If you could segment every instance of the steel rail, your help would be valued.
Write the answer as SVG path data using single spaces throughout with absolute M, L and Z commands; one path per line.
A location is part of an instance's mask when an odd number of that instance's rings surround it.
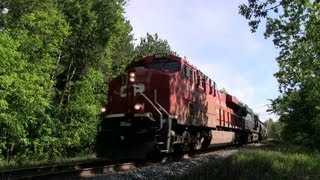
M 76 178 L 80 178 L 89 174 L 100 173 L 98 174 L 105 173 L 115 173 L 113 172 L 128 170 L 133 169 L 139 166 L 139 163 L 135 162 L 121 161 L 115 163 L 107 160 L 97 160 L 97 161 L 78 163 L 63 165 L 59 165 L 45 166 L 30 168 L 25 168 L 9 170 L 0 171 L 0 180 L 7 180 L 30 179 L 47 179 L 45 180 L 54 179 L 58 179 L 71 177 Z

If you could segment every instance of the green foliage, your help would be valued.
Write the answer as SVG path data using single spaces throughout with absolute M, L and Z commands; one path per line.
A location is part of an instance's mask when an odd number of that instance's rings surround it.
M 85 152 L 92 152 L 93 144 L 95 142 L 95 138 L 98 121 L 100 105 L 106 98 L 101 92 L 104 89 L 106 89 L 102 73 L 91 68 L 90 68 L 86 74 L 86 75 L 82 77 L 83 79 L 74 84 L 74 91 L 68 102 L 67 106 L 61 106 L 58 110 L 59 116 L 59 120 L 62 122 L 60 126 L 59 138 L 61 141 L 61 145 L 63 148 L 63 152 L 69 156 L 74 156 L 78 153 Z
M 66 1 L 59 1 L 58 5 L 66 17 L 68 23 L 71 28 L 70 36 L 65 39 L 65 43 L 62 49 L 60 64 L 61 66 L 60 70 L 56 72 L 56 96 L 54 100 L 57 108 L 54 112 L 53 116 L 61 122 L 61 132 L 59 132 L 59 137 L 63 142 L 61 145 L 62 150 L 60 152 L 69 156 L 73 156 L 79 153 L 86 153 L 92 151 L 92 145 L 95 139 L 96 128 L 98 120 L 99 107 L 106 99 L 105 95 L 107 90 L 105 82 L 123 70 L 122 68 L 132 56 L 133 48 L 131 31 L 132 29 L 130 25 L 125 19 L 123 15 L 123 10 L 124 2 L 120 0 L 106 1 L 94 1 L 90 0 L 78 1 L 68 0 Z
M 266 124 L 268 132 L 268 138 L 275 139 L 279 139 L 279 141 L 282 137 L 281 136 L 283 129 L 283 123 L 279 121 L 274 122 L 270 117 L 266 122 Z
M 133 56 L 132 29 L 128 21 L 124 19 L 123 8 L 125 2 L 121 0 L 103 1 L 84 0 L 80 2 L 71 0 L 64 1 L 12 0 L 0 4 L 0 8 L 7 7 L 9 12 L 5 17 L 1 15 L 1 23 L 0 46 L 0 134 L 0 158 L 7 161 L 14 160 L 20 162 L 30 159 L 48 159 L 92 152 L 92 145 L 95 139 L 96 128 L 100 104 L 106 100 L 106 80 L 122 69 Z
M 319 68 L 320 70 L 319 49 L 320 38 L 319 33 L 319 20 L 320 5 L 319 1 L 287 1 L 283 0 L 279 1 L 260 1 L 254 0 L 240 6 L 240 13 L 248 19 L 253 32 L 258 28 L 259 23 L 263 22 L 262 19 L 266 19 L 266 29 L 264 34 L 266 38 L 272 37 L 274 44 L 280 51 L 277 60 L 279 66 L 279 70 L 275 75 L 279 83 L 279 90 L 282 94 L 277 98 L 272 101 L 271 110 L 280 115 L 280 121 L 284 122 L 283 135 L 284 138 L 294 143 L 302 143 L 314 148 L 320 148 L 320 140 L 319 136 L 320 128 L 319 124 L 320 120 L 319 112 L 320 102 L 320 95 L 319 91 L 320 83 Z
M 107 64 L 108 65 L 105 71 L 106 74 L 108 74 L 108 79 L 111 79 L 116 76 L 123 72 L 126 66 L 133 60 L 135 55 L 133 41 L 133 34 L 131 34 L 132 28 L 128 20 L 123 19 L 117 23 L 115 33 L 112 37 L 111 42 L 107 48 L 106 53 L 110 55 L 110 59 L 108 59 Z
M 137 53 L 144 53 L 146 49 L 153 49 L 149 53 L 171 52 L 170 47 L 166 41 L 161 39 L 156 35 L 148 35 L 138 47 L 134 48 L 133 41 L 132 27 L 124 15 L 125 0 L 113 0 L 105 1 L 83 0 L 79 1 L 69 0 L 10 0 L 0 1 L 0 12 L 5 7 L 9 9 L 8 14 L 0 14 L 0 128 L 0 161 L 9 163 L 14 162 L 19 164 L 40 159 L 46 159 L 52 161 L 57 158 L 72 157 L 83 154 L 93 153 L 93 145 L 95 141 L 100 105 L 105 103 L 108 81 L 123 71 Z
M 172 51 L 170 46 L 167 41 L 167 40 L 160 39 L 157 33 L 153 35 L 147 33 L 146 37 L 144 37 L 140 39 L 140 43 L 138 45 L 135 49 L 136 55 L 150 55 L 164 53 L 169 53 L 176 54 L 176 52 Z
M 284 145 L 279 145 L 272 144 L 271 146 L 267 146 L 256 149 L 248 149 L 242 150 L 236 154 L 226 158 L 213 158 L 207 163 L 205 163 L 201 166 L 194 169 L 187 174 L 176 178 L 177 179 L 253 179 L 297 179 L 318 179 L 320 176 L 320 166 L 318 162 L 320 159 L 320 155 L 317 153 L 311 153 L 304 151 L 296 150 L 296 147 L 291 147 L 286 144 Z
M 21 61 L 19 62 L 21 55 L 17 50 L 19 43 L 11 38 L 7 32 L 0 33 L 0 67 L 1 65 L 0 74 L 0 137 L 0 159 L 5 158 L 10 158 L 11 154 L 16 143 L 25 138 L 23 124 L 20 120 L 16 119 L 17 113 L 10 108 L 14 105 L 15 97 L 17 97 L 20 89 L 18 89 L 20 84 L 22 80 L 19 74 L 26 66 L 26 61 Z
M 116 32 L 120 33 L 117 35 L 118 39 L 115 44 L 112 55 L 114 62 L 115 66 L 119 68 L 114 69 L 117 71 L 123 71 L 125 67 L 134 57 L 134 47 L 132 41 L 133 43 L 133 34 L 131 34 L 132 28 L 128 21 L 124 21 L 124 23 L 120 24 L 119 25 L 119 31 Z
M 67 21 L 71 28 L 71 34 L 65 41 L 65 43 L 61 57 L 61 63 L 62 67 L 57 76 L 57 87 L 58 93 L 57 100 L 60 105 L 66 104 L 72 92 L 72 84 L 76 83 L 76 81 L 80 80 L 82 74 L 86 73 L 87 69 L 91 67 L 105 73 L 106 77 L 110 77 L 113 75 L 112 68 L 117 64 L 120 66 L 125 63 L 130 58 L 129 54 L 133 51 L 133 45 L 130 45 L 132 37 L 130 34 L 131 32 L 131 25 L 124 19 L 123 12 L 123 7 L 124 3 L 122 0 L 102 1 L 94 1 L 90 0 L 78 1 L 69 0 L 65 1 L 64 0 L 59 3 L 59 6 L 67 18 Z
M 22 14 L 15 22 L 9 21 L 11 25 L 16 25 L 6 29 L 6 34 L 12 38 L 12 41 L 16 41 L 18 45 L 12 47 L 11 54 L 3 56 L 1 60 L 5 65 L 0 67 L 5 71 L 0 75 L 5 82 L 1 89 L 5 95 L 2 100 L 3 107 L 7 107 L 3 114 L 3 128 L 4 134 L 5 143 L 1 147 L 2 156 L 9 160 L 17 154 L 20 158 L 31 157 L 36 153 L 39 157 L 45 156 L 48 147 L 51 143 L 51 135 L 54 124 L 46 112 L 50 108 L 52 97 L 54 91 L 53 87 L 54 83 L 50 76 L 55 68 L 55 57 L 58 53 L 63 39 L 68 33 L 68 27 L 60 14 L 54 8 L 47 11 L 38 11 Z M 1 42 L 1 46 L 6 46 L 5 42 Z M 11 6 L 13 10 L 15 6 Z

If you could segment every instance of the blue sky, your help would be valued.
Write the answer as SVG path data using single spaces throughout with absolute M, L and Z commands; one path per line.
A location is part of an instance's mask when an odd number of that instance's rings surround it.
M 277 82 L 273 75 L 278 69 L 275 59 L 278 51 L 274 47 L 270 39 L 264 39 L 262 29 L 256 33 L 252 34 L 246 20 L 238 14 L 238 5 L 246 1 L 223 1 L 201 0 L 130 0 L 126 8 L 126 17 L 130 20 L 136 40 L 138 40 L 148 32 L 153 34 L 158 33 L 160 38 L 168 40 L 170 47 L 182 57 L 186 57 L 194 65 L 200 69 L 212 79 L 217 82 L 218 88 L 225 88 L 228 92 L 247 104 L 257 113 L 260 115 L 260 119 L 263 121 L 270 117 L 276 119 L 275 115 L 271 115 L 266 112 L 268 100 L 277 97 L 278 93 L 278 89 Z

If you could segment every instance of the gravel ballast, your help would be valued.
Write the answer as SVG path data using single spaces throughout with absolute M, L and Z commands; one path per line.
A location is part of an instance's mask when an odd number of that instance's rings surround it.
M 176 162 L 164 163 L 154 166 L 141 168 L 127 172 L 120 172 L 112 174 L 103 174 L 90 177 L 96 180 L 108 179 L 112 180 L 141 179 L 171 179 L 176 176 L 185 174 L 189 172 L 189 171 L 210 161 L 219 158 L 223 158 L 228 157 L 237 152 L 239 150 L 233 149 L 228 150 L 221 150 L 203 154 Z

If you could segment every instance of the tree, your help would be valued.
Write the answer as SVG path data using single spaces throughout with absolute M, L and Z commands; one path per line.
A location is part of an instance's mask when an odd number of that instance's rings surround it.
M 140 40 L 140 42 L 136 48 L 135 49 L 136 55 L 150 55 L 164 53 L 168 53 L 177 54 L 176 52 L 172 51 L 170 46 L 167 40 L 160 39 L 157 33 L 153 35 L 147 33 L 146 37 L 142 37 Z
M 0 90 L 4 92 L 2 99 L 4 109 L 1 120 L 2 124 L 1 129 L 3 137 L 5 143 L 1 150 L 4 157 L 8 160 L 17 156 L 25 158 L 27 157 L 31 158 L 35 156 L 44 157 L 51 153 L 51 146 L 54 145 L 52 134 L 54 131 L 55 124 L 47 113 L 51 106 L 52 98 L 54 95 L 54 81 L 51 76 L 56 68 L 56 57 L 59 53 L 63 38 L 68 35 L 68 26 L 63 17 L 53 4 L 49 10 L 45 10 L 39 7 L 44 4 L 37 6 L 37 11 L 29 11 L 23 8 L 24 13 L 20 13 L 19 1 L 11 1 L 10 8 L 10 12 L 8 15 L 8 24 L 3 28 L 4 35 L 1 44 L 2 50 L 5 56 L 1 56 L 1 68 L 0 79 L 2 79 Z M 11 46 L 10 52 L 7 48 Z M 17 18 L 12 18 L 13 15 Z
M 5 0 L 0 3 L 0 11 L 5 7 L 9 9 L 8 13 L 0 15 L 0 127 L 0 159 L 34 159 L 53 158 L 59 156 L 71 156 L 81 153 L 92 152 L 95 136 L 100 104 L 106 100 L 107 82 L 113 76 L 121 71 L 129 59 L 133 59 L 134 47 L 132 43 L 133 38 L 131 25 L 124 17 L 124 0 L 97 1 L 91 0 L 76 1 L 72 0 L 32 0 L 28 1 L 18 0 Z
M 107 71 L 109 72 L 108 75 L 108 79 L 110 79 L 118 75 L 123 72 L 127 65 L 134 59 L 135 55 L 133 41 L 134 40 L 132 32 L 132 28 L 129 22 L 123 18 L 124 19 L 117 24 L 117 29 L 115 32 L 112 45 L 108 48 L 110 52 L 111 56 L 111 60 L 110 58 L 108 62 L 108 67 Z
M 278 121 L 276 121 L 274 122 L 272 118 L 269 118 L 266 122 L 266 124 L 265 122 L 268 132 L 268 137 L 272 139 L 279 139 L 280 141 L 281 137 L 281 133 L 283 129 L 282 128 L 282 122 Z
M 70 36 L 66 39 L 61 55 L 61 69 L 57 72 L 56 77 L 57 81 L 56 86 L 56 95 L 55 102 L 57 108 L 52 115 L 62 123 L 61 128 L 63 131 L 58 135 L 62 140 L 63 152 L 69 156 L 73 156 L 78 153 L 85 153 L 92 150 L 95 139 L 96 127 L 98 121 L 99 107 L 106 99 L 106 85 L 109 79 L 121 71 L 122 66 L 132 59 L 133 45 L 132 43 L 131 26 L 125 19 L 123 14 L 124 10 L 125 1 L 121 0 L 102 1 L 86 0 L 81 1 L 67 0 L 61 0 L 58 5 L 65 16 L 71 29 Z
M 25 133 L 24 129 L 23 124 L 20 120 L 16 118 L 17 112 L 16 114 L 15 110 L 10 109 L 13 105 L 15 97 L 19 96 L 19 88 L 16 86 L 22 82 L 21 78 L 18 74 L 23 71 L 26 65 L 26 61 L 21 60 L 20 63 L 18 63 L 21 58 L 21 54 L 17 50 L 19 43 L 10 37 L 7 32 L 2 32 L 0 35 L 0 94 L 0 140 L 0 160 L 4 158 L 8 161 L 12 157 L 12 153 L 16 147 L 21 141 L 25 140 Z
M 282 1 L 270 0 L 265 1 L 257 0 L 251 0 L 246 4 L 239 5 L 240 14 L 249 20 L 249 24 L 252 32 L 255 32 L 261 22 L 266 22 L 266 27 L 264 35 L 267 38 L 272 38 L 274 44 L 280 51 L 276 60 L 279 66 L 279 70 L 275 75 L 278 81 L 279 85 L 280 96 L 272 101 L 270 110 L 280 115 L 280 121 L 284 123 L 283 134 L 284 138 L 294 143 L 304 144 L 316 148 L 320 148 L 320 93 L 318 89 L 320 88 L 320 68 L 319 49 L 320 45 L 319 26 L 320 20 L 319 15 L 320 9 L 320 5 L 319 1 L 298 0 L 299 1 L 280 0 Z

